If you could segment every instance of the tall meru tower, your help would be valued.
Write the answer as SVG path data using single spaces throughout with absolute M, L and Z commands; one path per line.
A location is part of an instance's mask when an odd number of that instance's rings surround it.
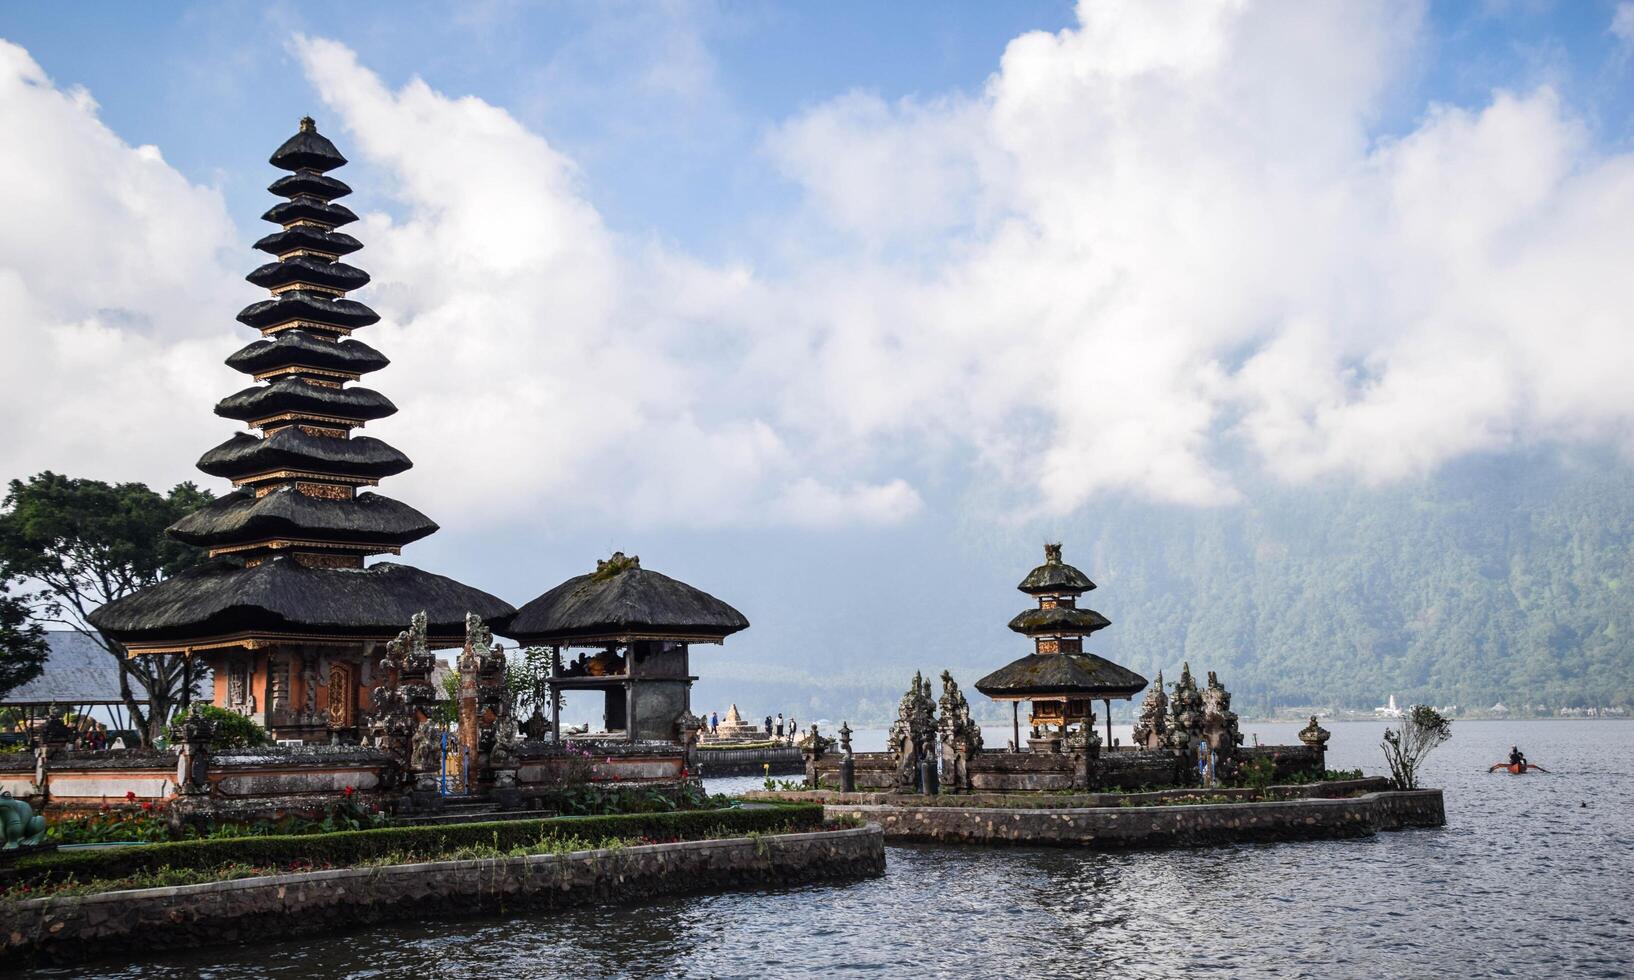
M 277 259 L 250 272 L 247 280 L 272 295 L 241 310 L 237 319 L 262 335 L 225 362 L 256 383 L 219 401 L 215 413 L 247 427 L 199 458 L 199 470 L 231 481 L 234 490 L 168 529 L 175 539 L 208 549 L 210 561 L 96 610 L 91 623 L 135 656 L 202 656 L 214 672 L 214 703 L 261 721 L 280 739 L 353 740 L 367 710 L 375 645 L 395 636 L 422 609 L 435 646 L 462 643 L 467 612 L 499 625 L 515 611 L 501 599 L 441 576 L 393 562 L 364 563 L 373 555 L 399 555 L 403 546 L 437 531 L 437 524 L 409 505 L 364 489 L 413 465 L 397 448 L 357 431 L 397 412 L 390 399 L 358 382 L 390 363 L 380 352 L 350 335 L 380 319 L 374 311 L 346 295 L 370 282 L 369 274 L 341 260 L 363 246 L 339 228 L 356 220 L 356 214 L 336 201 L 352 189 L 328 173 L 348 162 L 306 117 L 269 161 L 286 172 L 268 188 L 283 199 L 262 216 L 280 227 L 254 245 Z

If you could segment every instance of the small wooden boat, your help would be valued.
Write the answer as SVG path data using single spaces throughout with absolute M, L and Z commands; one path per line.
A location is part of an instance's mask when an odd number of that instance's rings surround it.
M 1530 763 L 1514 763 L 1500 762 L 1489 767 L 1489 773 L 1504 770 L 1511 774 L 1525 774 L 1533 770 L 1545 773 L 1550 773 L 1544 767 Z

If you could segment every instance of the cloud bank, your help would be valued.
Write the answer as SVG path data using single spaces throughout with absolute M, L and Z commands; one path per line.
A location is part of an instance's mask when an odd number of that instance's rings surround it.
M 404 410 L 377 428 L 422 465 L 385 489 L 463 524 L 549 523 L 589 516 L 643 526 L 892 524 L 921 512 L 925 486 L 979 493 L 1013 515 L 1066 515 L 1109 492 L 1198 505 L 1233 501 L 1245 467 L 1292 482 L 1335 476 L 1378 483 L 1423 473 L 1459 455 L 1544 443 L 1634 446 L 1633 342 L 1634 156 L 1598 151 L 1585 127 L 1550 89 L 1495 93 L 1480 107 L 1427 106 L 1409 131 L 1381 139 L 1376 119 L 1422 43 L 1417 10 L 1358 5 L 1185 4 L 1086 3 L 1073 30 L 1015 38 L 981 92 L 891 103 L 858 91 L 816 105 L 767 132 L 764 158 L 799 189 L 776 269 L 705 263 L 677 248 L 612 232 L 588 201 L 573 161 L 502 108 L 414 81 L 393 90 L 340 43 L 304 36 L 290 42 L 344 150 L 387 176 L 399 218 L 369 213 L 356 229 L 374 283 L 360 296 L 386 317 L 368 338 L 394 360 L 377 382 Z M 229 251 L 236 236 L 216 193 L 183 180 L 153 149 L 128 147 L 100 123 L 88 95 L 57 90 L 21 49 L 0 45 L 0 107 L 41 135 L 38 147 L 0 147 L 0 204 L 46 240 L 8 234 L 0 250 L 0 311 L 6 337 L 0 408 L 26 423 L 0 434 L 0 455 L 15 472 L 90 461 L 152 479 L 152 457 L 185 455 L 220 440 L 207 409 L 233 382 L 211 366 L 245 339 L 225 324 L 254 291 L 236 281 L 255 259 Z

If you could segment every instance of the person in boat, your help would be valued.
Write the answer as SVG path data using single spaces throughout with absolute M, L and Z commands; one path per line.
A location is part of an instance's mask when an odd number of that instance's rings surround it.
M 1508 758 L 1508 764 L 1511 766 L 1526 766 L 1526 760 L 1524 754 L 1519 751 L 1517 746 L 1512 746 Z

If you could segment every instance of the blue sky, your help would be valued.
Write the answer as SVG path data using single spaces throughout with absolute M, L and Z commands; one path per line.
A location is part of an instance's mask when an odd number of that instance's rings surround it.
M 830 618 L 853 647 L 880 621 L 891 643 L 913 642 L 901 603 L 922 603 L 943 637 L 1004 642 L 999 606 L 1046 536 L 1070 539 L 1110 507 L 1253 507 L 1262 487 L 1393 486 L 1478 455 L 1570 449 L 1632 453 L 1634 158 L 1634 3 L 1067 3 L 11 4 L 0 9 L 0 98 L 7 125 L 34 137 L 0 142 L 0 338 L 0 415 L 29 421 L 0 432 L 0 472 L 56 471 L 164 485 L 193 477 L 196 456 L 228 434 L 209 407 L 243 383 L 219 362 L 246 339 L 231 315 L 258 296 L 241 278 L 256 264 L 270 153 L 308 112 L 347 154 L 369 301 L 385 317 L 368 338 L 395 362 L 373 380 L 403 411 L 371 429 L 418 463 L 382 489 L 437 518 L 444 530 L 405 556 L 522 602 L 617 547 L 743 603 L 757 626 L 738 646 L 807 661 Z M 903 594 L 902 563 L 927 569 Z
M 474 95 L 506 108 L 573 156 L 583 172 L 585 192 L 615 228 L 664 236 L 710 256 L 736 256 L 754 250 L 752 230 L 798 191 L 767 167 L 759 143 L 767 129 L 815 104 L 856 89 L 891 100 L 979 92 L 1010 39 L 1026 31 L 1058 31 L 1075 23 L 1072 2 L 1018 0 L 1002 3 L 474 3 L 353 3 L 338 13 L 332 4 L 236 2 L 146 5 L 112 2 L 9 5 L 0 16 L 0 34 L 26 46 L 58 84 L 90 89 L 110 126 L 132 143 L 153 143 L 193 181 L 221 185 L 248 238 L 261 202 L 264 149 L 295 117 L 321 109 L 286 45 L 296 31 L 341 40 L 393 86 L 419 75 L 443 92 Z M 1627 144 L 1634 105 L 1626 52 L 1609 30 L 1616 0 L 1431 3 L 1419 53 L 1377 123 L 1380 136 L 1411 128 L 1429 102 L 1479 106 L 1498 88 L 1557 87 L 1611 146 Z M 642 79 L 654 66 L 668 63 L 694 87 L 682 93 Z

